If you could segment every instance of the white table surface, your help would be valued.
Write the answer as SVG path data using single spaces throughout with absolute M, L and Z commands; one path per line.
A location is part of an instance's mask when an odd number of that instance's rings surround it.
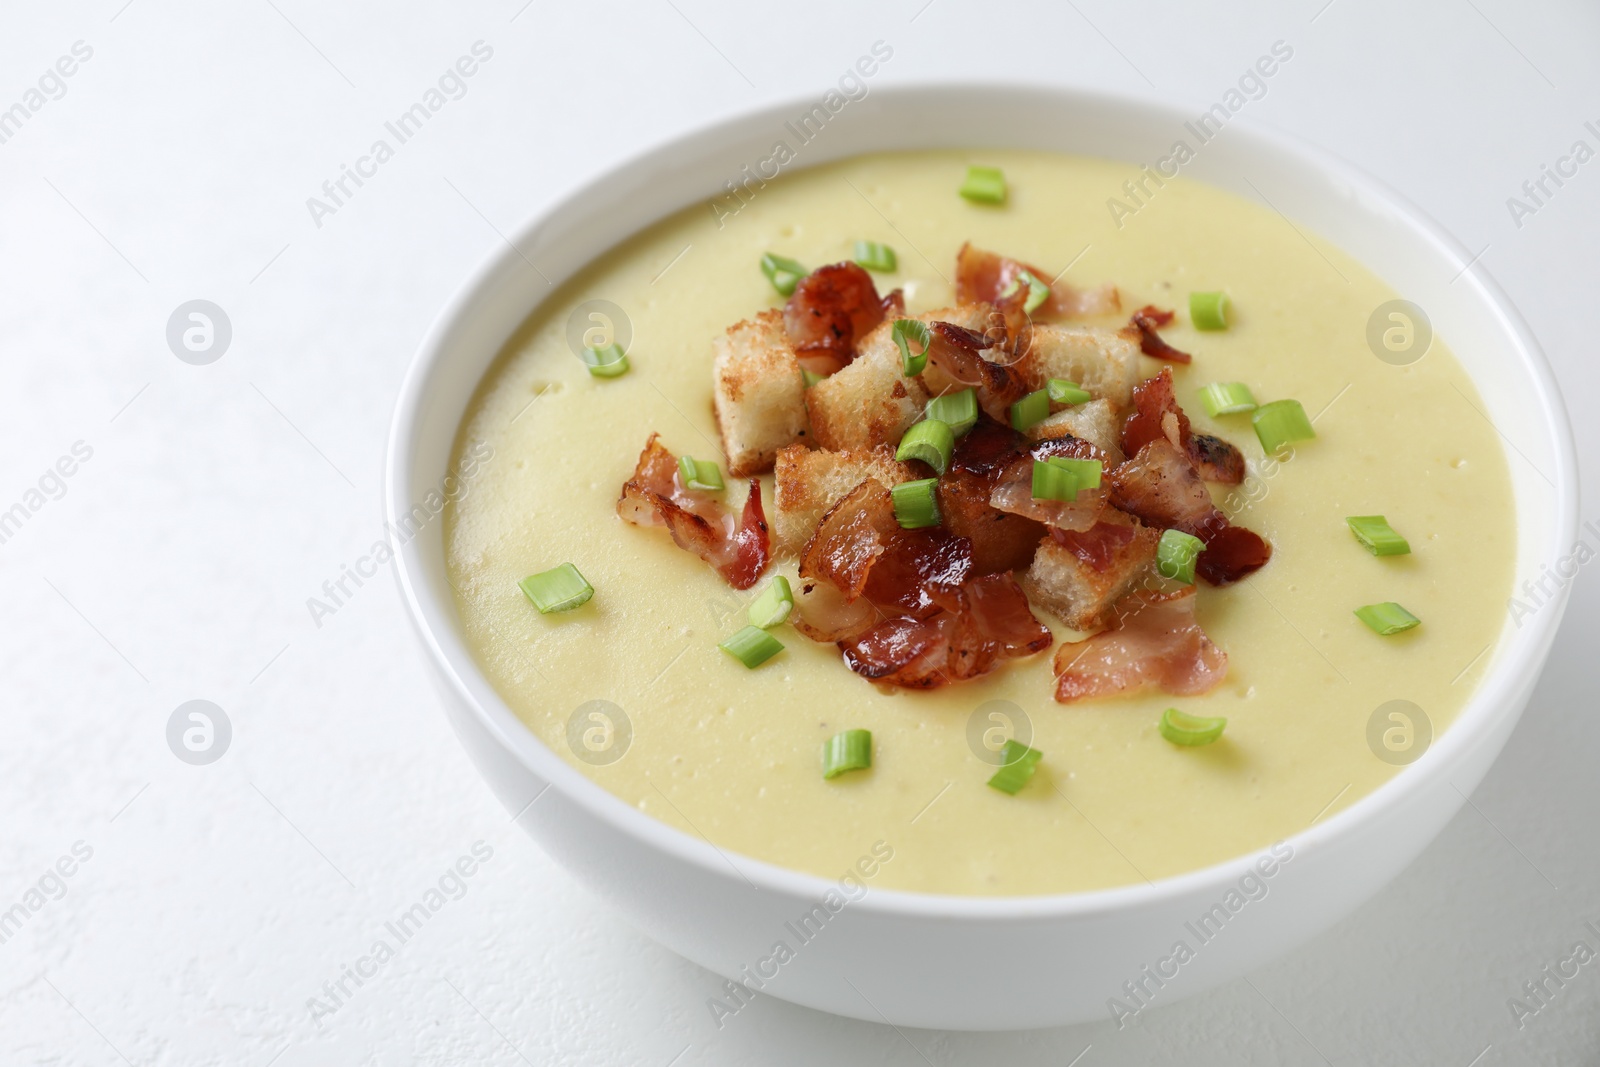
M 94 53 L 0 150 L 0 511 L 18 501 L 79 440 L 94 453 L 0 548 L 0 593 L 7 605 L 0 743 L 0 911 L 40 884 L 65 887 L 0 947 L 0 1064 L 144 1065 L 957 1063 L 1070 1064 L 1575 1064 L 1600 1062 L 1600 961 L 1590 965 L 1520 1030 L 1506 1002 L 1600 920 L 1595 636 L 1600 623 L 1600 581 L 1585 567 L 1549 668 L 1503 759 L 1434 846 L 1379 897 L 1321 938 L 1243 981 L 1157 1011 L 1121 1034 L 1108 1023 L 1013 1035 L 896 1031 L 763 999 L 718 1031 L 704 1005 L 718 980 L 628 929 L 510 825 L 456 745 L 434 703 L 387 572 L 317 627 L 305 602 L 380 537 L 379 462 L 398 380 L 432 315 L 505 230 L 636 147 L 764 101 L 820 90 L 878 38 L 896 50 L 875 85 L 955 71 L 1093 86 L 1208 105 L 1277 39 L 1296 51 L 1251 115 L 1297 131 L 1382 176 L 1451 228 L 1523 308 L 1561 376 L 1586 460 L 1600 455 L 1594 255 L 1600 236 L 1600 160 L 1589 163 L 1519 228 L 1505 202 L 1600 120 L 1600 13 L 1582 2 L 1302 0 L 1240 4 L 1226 12 L 1179 4 L 821 0 L 766 17 L 731 1 L 314 5 L 306 0 L 89 0 L 8 6 L 0 20 L 0 108 L 9 107 L 79 40 Z M 319 229 L 304 203 L 480 38 L 495 54 L 450 104 Z M 332 1015 L 313 1021 L 307 1003 L 478 839 L 494 851 L 466 888 Z M 230 349 L 207 367 L 179 362 L 164 340 L 168 315 L 195 297 L 220 304 L 234 328 Z M 178 704 L 198 697 L 225 709 L 234 737 L 219 762 L 186 766 L 166 746 L 166 722 Z M 78 842 L 93 855 L 58 884 L 44 874 Z

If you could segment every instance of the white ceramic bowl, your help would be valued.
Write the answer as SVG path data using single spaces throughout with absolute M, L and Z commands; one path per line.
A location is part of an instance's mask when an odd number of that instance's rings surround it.
M 1249 905 L 1159 987 L 1141 969 L 1167 955 L 1191 922 L 1223 900 L 1257 858 L 1251 855 L 1159 882 L 1080 894 L 1018 898 L 936 896 L 875 889 L 843 909 L 762 987 L 767 994 L 836 1013 L 906 1026 L 977 1029 L 1042 1027 L 1105 1016 L 1112 996 L 1133 1004 L 1123 983 L 1139 982 L 1158 1006 L 1229 979 L 1291 949 L 1350 912 L 1408 865 L 1453 816 L 1496 758 L 1529 697 L 1564 609 L 1564 598 L 1507 630 L 1470 704 L 1420 759 L 1374 793 L 1286 842 L 1295 857 L 1273 875 L 1268 896 Z M 529 733 L 486 680 L 462 637 L 444 566 L 440 522 L 432 521 L 398 551 L 398 579 L 457 734 L 502 802 L 519 820 L 541 845 L 647 934 L 720 975 L 741 977 L 773 948 L 834 882 L 734 855 L 649 818 L 591 782 Z M 1576 537 L 1576 458 L 1558 389 L 1533 337 L 1504 295 L 1458 244 L 1389 189 L 1305 144 L 1236 119 L 1184 169 L 1185 175 L 1270 204 L 1305 228 L 1328 236 L 1426 311 L 1468 370 L 1508 448 L 1518 511 L 1517 585 L 1568 552 Z M 727 120 L 647 152 L 598 179 L 521 227 L 444 309 L 417 354 L 400 394 L 387 457 L 386 510 L 396 522 L 444 481 L 451 443 L 473 390 L 504 342 L 552 288 L 528 263 L 559 285 L 600 253 L 670 212 L 717 196 L 742 167 L 768 157 L 786 122 L 816 103 L 807 99 Z M 1166 155 L 1189 115 L 1167 107 L 1073 91 L 1008 86 L 946 85 L 878 89 L 846 106 L 799 155 L 795 168 L 880 149 L 1029 147 L 1148 163 Z

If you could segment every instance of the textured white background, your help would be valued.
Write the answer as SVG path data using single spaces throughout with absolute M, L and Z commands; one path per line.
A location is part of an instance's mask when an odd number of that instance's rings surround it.
M 0 152 L 0 510 L 81 438 L 95 455 L 0 551 L 5 628 L 0 738 L 0 910 L 81 839 L 94 855 L 0 952 L 0 1064 L 144 1065 L 950 1063 L 1081 1064 L 1589 1064 L 1600 1062 L 1600 961 L 1519 1031 L 1505 1001 L 1600 920 L 1595 650 L 1600 583 L 1587 567 L 1542 686 L 1500 763 L 1439 841 L 1388 890 L 1324 937 L 1243 981 L 1147 1016 L 1141 1026 L 992 1035 L 901 1032 L 762 1000 L 717 1031 L 704 1005 L 718 981 L 627 929 L 527 841 L 489 797 L 437 714 L 387 572 L 317 629 L 304 602 L 380 536 L 379 462 L 396 383 L 435 310 L 517 222 L 637 147 L 765 100 L 820 91 L 877 38 L 896 49 L 876 84 L 957 73 L 1099 86 L 1208 105 L 1277 38 L 1296 52 L 1250 115 L 1299 132 L 1384 177 L 1450 227 L 1520 304 L 1559 370 L 1586 458 L 1600 456 L 1593 253 L 1600 235 L 1600 161 L 1592 162 L 1519 230 L 1504 201 L 1600 118 L 1600 17 L 1591 4 L 1464 0 L 1398 5 L 1379 0 L 1267 0 L 1225 10 L 1160 4 L 815 0 L 762 15 L 733 2 L 317 4 L 304 0 L 90 0 L 7 5 L 0 17 L 0 109 L 80 39 L 94 56 Z M 304 203 L 479 38 L 495 58 L 335 216 L 314 227 Z M 453 902 L 334 1016 L 315 1025 L 305 1004 L 479 838 L 495 853 Z M 226 708 L 235 737 L 219 763 L 191 768 L 167 750 L 164 725 L 177 704 L 198 696 Z M 164 323 L 177 304 L 199 296 L 225 307 L 235 338 L 220 362 L 189 367 L 167 350 Z

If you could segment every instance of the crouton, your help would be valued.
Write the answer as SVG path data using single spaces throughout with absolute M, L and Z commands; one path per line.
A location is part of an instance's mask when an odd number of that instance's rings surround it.
M 1110 400 L 1097 399 L 1058 412 L 1028 428 L 1025 435 L 1034 442 L 1066 436 L 1072 436 L 1088 442 L 1107 454 L 1110 465 L 1120 463 L 1124 458 L 1120 443 L 1122 421 Z
M 1118 600 L 1153 571 L 1152 566 L 1156 558 L 1159 532 L 1120 512 L 1108 508 L 1100 524 L 1083 534 L 1069 534 L 1091 559 L 1098 553 L 1106 568 L 1099 570 L 1053 536 L 1042 539 L 1029 569 L 1021 580 L 1024 589 L 1037 604 L 1053 613 L 1067 626 L 1080 631 L 1092 629 L 1108 621 L 1107 612 Z
M 780 554 L 797 555 L 810 538 L 826 511 L 866 479 L 873 479 L 886 489 L 918 477 L 909 466 L 895 461 L 890 448 L 834 452 L 808 449 L 797 444 L 779 450 L 775 465 L 775 549 Z
M 858 342 L 856 357 L 848 366 L 819 381 L 804 393 L 814 444 L 829 450 L 861 450 L 896 444 L 907 429 L 922 416 L 929 395 L 919 379 L 904 377 L 898 347 L 891 338 L 892 320 L 880 324 Z
M 789 343 L 781 310 L 773 309 L 736 324 L 715 340 L 713 406 L 730 475 L 738 477 L 750 476 L 770 469 L 778 450 L 808 437 L 804 381 L 798 360 Z
M 1032 328 L 1032 342 L 1029 351 L 1013 368 L 1031 390 L 1043 389 L 1051 378 L 1071 380 L 1095 397 L 1109 400 L 1119 409 L 1131 404 L 1133 389 L 1139 379 L 1140 342 L 1118 330 L 1035 323 Z

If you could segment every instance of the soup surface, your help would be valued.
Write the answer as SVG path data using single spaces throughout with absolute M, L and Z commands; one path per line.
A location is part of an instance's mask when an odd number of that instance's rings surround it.
M 1452 722 L 1495 652 L 1510 584 L 1515 531 L 1507 464 L 1473 385 L 1438 337 L 1423 358 L 1403 367 L 1376 358 L 1366 341 L 1369 316 L 1395 293 L 1331 244 L 1263 206 L 1178 178 L 1117 224 L 1106 204 L 1138 171 L 1121 163 L 1028 152 L 925 152 L 869 156 L 786 175 L 718 212 L 693 206 L 605 254 L 542 303 L 485 378 L 458 434 L 456 460 L 485 455 L 446 514 L 445 541 L 463 629 L 493 685 L 540 739 L 607 790 L 655 818 L 736 853 L 835 879 L 881 840 L 894 850 L 871 884 L 929 893 L 1010 895 L 1081 891 L 1183 873 L 1262 847 L 1349 806 L 1402 768 L 1376 755 L 1369 723 L 1387 701 L 1412 701 L 1438 734 Z M 719 649 L 761 587 L 739 593 L 663 532 L 619 520 L 615 502 L 651 430 L 676 454 L 720 458 L 711 398 L 712 340 L 732 324 L 783 302 L 756 265 L 770 251 L 814 267 L 850 258 L 857 238 L 895 247 L 898 271 L 875 275 L 880 292 L 902 286 L 910 315 L 952 304 L 955 253 L 964 241 L 1056 271 L 1081 287 L 1115 282 L 1126 314 L 1148 302 L 1180 313 L 1161 335 L 1195 359 L 1174 369 L 1178 397 L 1197 429 L 1229 439 L 1249 460 L 1245 484 L 1212 489 L 1223 510 L 1273 544 L 1271 562 L 1243 582 L 1198 590 L 1198 621 L 1230 658 L 1225 682 L 1199 698 L 1146 693 L 1065 705 L 1053 701 L 1052 649 L 973 682 L 925 692 L 884 692 L 844 667 L 839 650 L 777 627 L 785 651 L 753 671 Z M 1195 393 L 1208 382 L 1246 382 L 1260 401 L 1295 397 L 1314 418 L 1317 436 L 1280 464 L 1266 459 L 1245 415 L 1208 418 Z M 605 328 L 579 305 L 608 300 L 627 317 L 629 373 L 592 378 L 569 344 L 569 319 Z M 984 733 L 1029 735 L 1045 759 L 1016 796 L 987 787 Z M 522 577 L 571 561 L 597 590 L 581 609 L 541 616 L 517 587 Z M 850 727 L 873 732 L 874 767 L 824 781 L 818 757 L 824 740 Z M 1157 733 L 1163 708 L 1229 719 L 1224 737 L 1207 747 L 1179 748 Z M 1352 538 L 1345 516 L 1381 514 L 1411 542 L 1411 555 L 1375 558 Z M 968 203 L 955 193 L 970 162 L 1003 168 L 1011 194 L 1002 208 Z M 1357 606 L 1396 600 L 1424 620 L 1416 630 L 1380 638 L 1351 614 Z M 1226 290 L 1234 308 L 1229 330 L 1197 332 L 1187 322 L 1188 292 Z M 1392 747 L 1405 745 L 1404 722 L 1383 718 Z M 1040 609 L 1058 642 L 1079 637 Z M 728 477 L 730 505 L 743 503 L 744 483 Z M 796 580 L 794 561 L 779 559 L 774 570 Z M 1146 376 L 1165 365 L 1141 356 Z M 771 519 L 771 475 L 762 478 Z

